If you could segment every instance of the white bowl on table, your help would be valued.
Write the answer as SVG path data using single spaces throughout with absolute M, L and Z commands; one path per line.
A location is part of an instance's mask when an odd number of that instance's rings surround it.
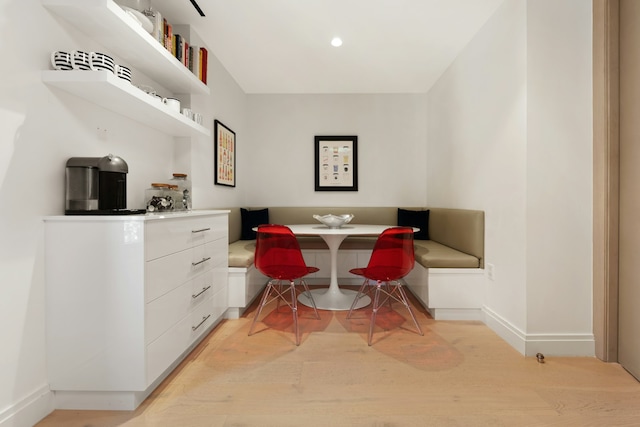
M 338 215 L 329 214 L 325 215 L 313 215 L 313 218 L 320 222 L 329 228 L 339 228 L 348 223 L 353 219 L 354 215 L 352 214 L 346 214 Z

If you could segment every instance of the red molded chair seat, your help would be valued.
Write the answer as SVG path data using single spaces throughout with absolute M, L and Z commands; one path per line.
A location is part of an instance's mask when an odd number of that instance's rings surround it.
M 402 303 L 409 313 L 420 335 L 424 335 L 422 329 L 418 323 L 409 303 L 402 284 L 402 279 L 413 269 L 415 262 L 413 240 L 413 229 L 409 227 L 394 227 L 384 230 L 377 240 L 367 267 L 350 269 L 350 273 L 366 278 L 359 289 L 346 319 L 351 318 L 355 306 L 360 298 L 371 293 L 370 287 L 373 287 L 373 305 L 368 340 L 368 345 L 372 344 L 373 331 L 378 309 L 388 301 L 390 307 L 392 300 Z
M 312 303 L 316 319 L 320 318 L 316 308 L 315 302 L 303 277 L 311 273 L 317 272 L 319 268 L 307 266 L 304 261 L 297 239 L 290 229 L 283 225 L 260 225 L 257 231 L 255 257 L 255 265 L 258 270 L 270 278 L 261 300 L 250 329 L 249 335 L 253 334 L 254 327 L 264 307 L 275 299 L 277 303 L 276 309 L 279 309 L 281 299 L 291 308 L 293 317 L 296 345 L 300 344 L 297 307 L 296 280 L 303 286 L 306 295 Z M 288 282 L 286 288 L 283 282 Z M 291 300 L 287 299 L 288 292 Z

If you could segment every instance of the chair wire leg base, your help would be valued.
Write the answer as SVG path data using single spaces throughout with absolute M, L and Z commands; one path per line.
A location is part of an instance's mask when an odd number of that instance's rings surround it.
M 295 284 L 292 280 L 290 283 L 290 289 L 292 301 L 291 305 L 294 327 L 295 340 L 297 347 L 300 343 L 300 338 L 298 324 L 297 301 L 295 289 Z
M 410 305 L 408 299 L 401 283 L 395 281 L 396 285 L 391 285 L 387 282 L 382 283 L 378 282 L 375 287 L 375 293 L 373 301 L 373 308 L 371 317 L 368 341 L 368 345 L 371 346 L 372 344 L 373 331 L 375 326 L 375 322 L 379 308 L 388 302 L 390 309 L 392 300 L 394 300 L 400 303 L 405 307 L 414 323 L 418 335 L 425 336 Z M 380 294 L 384 294 L 381 301 Z
M 364 291 L 368 288 L 369 284 L 369 280 L 365 278 L 365 280 L 359 289 L 346 317 L 346 319 L 350 319 L 352 315 L 353 311 L 357 305 L 358 301 L 369 293 L 369 291 Z
M 284 286 L 281 280 L 270 280 L 262 296 L 248 334 L 250 337 L 254 332 L 255 326 L 261 316 L 264 307 L 276 299 L 276 312 L 279 308 L 282 300 L 292 311 L 294 335 L 295 335 L 296 345 L 300 345 L 300 337 L 298 323 L 298 313 L 296 289 L 295 281 L 291 281 L 287 287 Z M 313 297 L 305 281 L 301 280 L 305 294 L 311 302 L 314 310 L 315 318 L 320 319 Z M 287 290 L 290 294 L 291 302 L 290 304 L 285 297 Z
M 376 285 L 375 290 L 373 306 L 372 314 L 370 322 L 369 332 L 368 339 L 368 345 L 371 346 L 372 344 L 373 331 L 375 326 L 375 321 L 379 307 L 380 285 L 381 285 L 379 281 Z
M 267 284 L 267 286 L 262 296 L 257 310 L 251 325 L 248 335 L 251 336 L 253 333 L 254 328 L 257 321 L 261 314 L 264 307 L 267 303 L 269 297 L 274 287 L 273 280 L 270 280 Z
M 408 311 L 415 325 L 417 330 L 421 336 L 425 336 L 410 306 L 405 292 L 402 285 L 398 284 L 396 289 L 397 289 L 399 294 L 400 294 L 402 301 L 401 301 L 404 305 L 405 307 Z
M 307 298 L 308 298 L 311 303 L 314 310 L 315 315 L 316 319 L 320 319 L 315 302 L 313 298 L 313 296 L 308 286 L 304 280 L 301 280 L 301 284 L 303 285 L 304 290 L 303 292 Z

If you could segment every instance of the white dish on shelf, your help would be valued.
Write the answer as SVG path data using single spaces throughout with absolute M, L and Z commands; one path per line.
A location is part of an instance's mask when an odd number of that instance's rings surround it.
M 330 214 L 322 216 L 318 215 L 313 215 L 313 218 L 330 228 L 339 228 L 348 223 L 353 219 L 354 215 L 353 214 L 349 214 L 335 215 Z
M 153 33 L 153 24 L 149 18 L 142 13 L 130 7 L 124 6 L 120 6 L 122 9 L 141 25 L 143 29 L 149 33 Z

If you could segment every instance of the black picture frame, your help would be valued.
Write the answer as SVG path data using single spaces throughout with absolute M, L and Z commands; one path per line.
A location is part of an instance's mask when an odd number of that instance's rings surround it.
M 215 147 L 214 158 L 215 169 L 214 174 L 214 184 L 219 185 L 232 187 L 236 187 L 236 136 L 235 132 L 218 120 L 214 120 L 214 145 Z
M 353 135 L 347 136 L 315 136 L 314 140 L 315 150 L 315 164 L 314 168 L 315 174 L 315 191 L 358 191 L 358 166 L 357 155 L 358 137 Z

